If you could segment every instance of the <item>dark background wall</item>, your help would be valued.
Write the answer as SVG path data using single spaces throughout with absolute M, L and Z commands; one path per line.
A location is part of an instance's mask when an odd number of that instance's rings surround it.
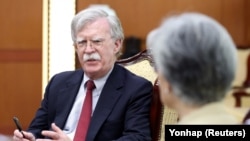
M 27 128 L 29 123 L 34 115 L 35 111 L 39 106 L 42 96 L 42 0 L 26 0 L 22 1 L 18 0 L 4 0 L 0 2 L 0 133 L 8 134 L 12 134 L 15 127 L 12 118 L 14 116 L 18 116 L 25 130 Z M 142 39 L 142 49 L 145 49 L 145 40 L 147 33 L 155 27 L 158 26 L 162 18 L 172 13 L 178 13 L 186 11 L 198 11 L 213 17 L 216 19 L 226 27 L 232 36 L 235 42 L 239 46 L 250 46 L 250 0 L 173 0 L 142 0 L 130 0 L 126 1 L 110 0 L 77 0 L 76 10 L 78 11 L 92 4 L 108 4 L 111 8 L 115 9 L 118 16 L 119 16 L 125 31 L 125 36 L 135 36 Z

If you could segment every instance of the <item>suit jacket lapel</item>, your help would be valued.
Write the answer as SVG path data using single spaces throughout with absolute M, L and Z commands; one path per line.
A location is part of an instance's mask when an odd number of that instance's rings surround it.
M 121 66 L 115 65 L 114 69 L 113 70 L 107 80 L 106 84 L 105 84 L 100 96 L 91 120 L 87 135 L 87 140 L 94 140 L 94 138 L 105 120 L 108 116 L 110 112 L 111 112 L 114 105 L 117 101 L 121 95 L 119 89 L 120 88 L 123 86 L 123 81 L 124 76 L 120 67 Z
M 78 92 L 79 88 L 80 87 L 83 76 L 83 72 L 81 71 L 77 71 L 69 80 L 65 82 L 65 87 L 63 87 L 60 91 L 60 95 L 58 95 L 58 99 L 59 99 L 57 104 L 56 119 L 54 120 L 58 126 L 62 129 L 63 129 L 66 122 L 68 116 L 71 110 Z

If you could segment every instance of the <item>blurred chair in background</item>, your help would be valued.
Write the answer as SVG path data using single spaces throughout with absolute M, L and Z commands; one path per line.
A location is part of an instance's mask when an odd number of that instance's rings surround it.
M 235 100 L 235 107 L 242 107 L 243 105 L 243 99 L 248 98 L 250 99 L 250 92 L 249 94 L 250 90 L 250 55 L 249 53 L 247 58 L 246 65 L 246 77 L 242 84 L 243 85 L 237 86 L 235 86 L 231 89 L 233 89 L 233 96 Z
M 119 58 L 123 59 L 128 58 L 133 56 L 141 51 L 141 39 L 137 37 L 133 36 L 128 36 L 130 37 L 126 37 L 124 41 L 124 48 L 122 56 Z

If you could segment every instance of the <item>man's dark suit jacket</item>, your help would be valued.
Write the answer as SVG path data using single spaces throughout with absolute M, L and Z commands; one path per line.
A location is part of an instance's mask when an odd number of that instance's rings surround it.
M 114 68 L 107 80 L 106 84 L 104 86 L 93 114 L 88 132 L 86 141 L 108 141 L 112 140 L 127 141 L 146 141 L 151 140 L 150 131 L 149 115 L 152 92 L 152 83 L 144 78 L 135 75 L 123 67 L 115 64 Z M 37 138 L 42 138 L 44 137 L 40 134 L 42 130 L 48 130 L 53 122 L 62 129 L 63 129 L 76 97 L 83 78 L 83 70 L 77 70 L 75 71 L 63 72 L 54 76 L 47 85 L 44 97 L 40 107 L 30 125 L 28 131 L 32 132 Z

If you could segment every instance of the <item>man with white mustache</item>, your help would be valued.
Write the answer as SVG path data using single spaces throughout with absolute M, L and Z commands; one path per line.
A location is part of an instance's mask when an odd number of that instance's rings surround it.
M 74 71 L 68 71 L 54 75 L 48 84 L 40 107 L 38 110 L 27 131 L 21 131 L 15 130 L 13 138 L 16 141 L 88 141 L 150 141 L 151 137 L 150 124 L 149 120 L 150 106 L 153 87 L 150 81 L 136 75 L 120 65 L 116 64 L 117 57 L 119 56 L 122 49 L 122 45 L 124 38 L 123 30 L 119 19 L 114 15 L 110 15 L 102 10 L 93 8 L 87 8 L 76 15 L 72 21 L 71 28 L 72 38 L 81 68 Z M 88 126 L 86 136 L 77 140 L 75 137 L 77 127 L 85 97 L 86 88 L 85 83 L 89 80 L 93 80 L 95 86 L 92 92 L 92 111 L 91 120 Z
M 84 54 L 83 59 L 84 61 L 93 60 L 100 60 L 101 58 L 99 54 L 95 52 L 96 53 L 88 54 Z

